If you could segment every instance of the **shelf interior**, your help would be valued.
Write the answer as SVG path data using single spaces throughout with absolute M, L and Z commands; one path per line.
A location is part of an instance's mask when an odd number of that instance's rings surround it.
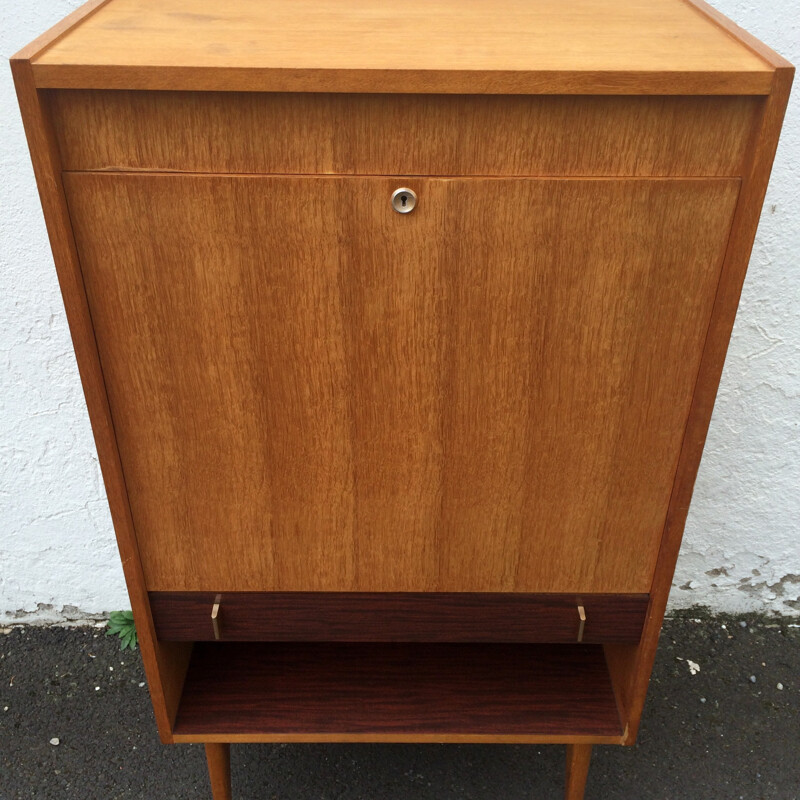
M 623 729 L 601 645 L 403 643 L 236 643 L 197 643 L 194 647 L 174 728 L 176 740 L 198 737 L 297 741 L 370 739 L 389 741 L 435 740 L 484 741 L 494 738 L 529 740 L 621 737 Z

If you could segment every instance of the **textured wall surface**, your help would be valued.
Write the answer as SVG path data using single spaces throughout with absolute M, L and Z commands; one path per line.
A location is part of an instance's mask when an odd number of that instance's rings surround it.
M 0 151 L 2 155 L 0 217 L 0 619 L 59 620 L 128 606 L 101 478 L 8 67 L 0 68 Z M 800 149 L 800 86 L 796 86 L 777 159 L 693 502 L 671 600 L 673 607 L 704 604 L 723 611 L 760 610 L 800 615 L 800 210 L 798 200 Z M 766 0 L 758 5 L 740 0 L 716 0 L 719 8 L 796 63 L 800 63 L 800 18 L 795 0 Z M 5 59 L 79 4 L 70 0 L 29 0 L 24 3 L 4 3 L 0 23 L 0 54 Z

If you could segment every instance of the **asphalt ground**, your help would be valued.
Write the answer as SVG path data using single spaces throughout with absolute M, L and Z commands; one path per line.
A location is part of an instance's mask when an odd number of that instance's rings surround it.
M 665 624 L 638 743 L 633 747 L 595 747 L 585 800 L 799 800 L 800 792 L 800 621 L 757 617 L 712 617 L 696 611 L 669 619 Z M 138 652 L 120 651 L 118 643 L 97 628 L 14 627 L 0 635 L 0 800 L 122 799 L 179 800 L 210 798 L 202 745 L 160 745 Z M 232 752 L 234 800 L 562 800 L 564 747 L 528 745 L 293 745 L 233 745 Z

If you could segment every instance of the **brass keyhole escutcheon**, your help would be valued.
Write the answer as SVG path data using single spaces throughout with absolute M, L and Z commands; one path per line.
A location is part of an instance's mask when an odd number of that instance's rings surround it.
M 408 188 L 403 187 L 395 190 L 391 197 L 391 202 L 395 211 L 402 214 L 410 213 L 415 208 L 417 201 L 417 196 L 415 192 Z

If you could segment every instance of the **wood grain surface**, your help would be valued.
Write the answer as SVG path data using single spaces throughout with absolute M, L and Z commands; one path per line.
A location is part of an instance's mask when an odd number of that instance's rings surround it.
M 144 170 L 193 172 L 427 175 L 598 176 L 740 176 L 760 97 L 570 97 L 290 94 L 200 92 L 60 91 L 47 92 L 65 170 Z
M 70 32 L 98 10 L 111 0 L 87 0 L 85 2 L 26 45 L 11 57 L 11 62 L 26 62 L 26 68 L 29 72 L 32 88 L 37 88 L 34 79 L 31 61 L 41 54 Z
M 629 721 L 626 743 L 635 742 L 646 695 L 690 503 L 744 281 L 794 76 L 794 67 L 781 65 L 776 71 L 773 92 L 763 106 L 751 140 L 744 179 L 726 251 L 719 285 L 708 329 L 667 514 L 652 590 L 650 606 L 641 646 L 634 648 L 623 645 L 608 645 L 606 653 L 620 700 L 624 704 Z
M 704 0 L 684 0 L 692 7 L 706 18 L 718 26 L 720 30 L 747 48 L 775 69 L 777 73 L 795 69 L 790 62 L 752 34 L 738 25 Z M 774 74 L 769 94 L 773 96 L 781 82 L 780 74 Z
M 481 741 L 489 737 L 620 737 L 622 728 L 600 645 L 348 644 L 203 643 L 195 646 L 175 727 L 176 737 L 196 736 L 213 737 L 243 735 L 283 741 L 352 740 L 360 736 L 373 740 L 414 741 L 419 737 Z
M 387 0 L 267 0 L 258 3 L 236 0 L 221 5 L 211 0 L 113 0 L 36 57 L 34 68 L 39 87 L 189 89 L 219 88 L 270 91 L 351 91 L 491 93 L 579 92 L 668 93 L 766 93 L 769 89 L 772 67 L 683 0 L 634 0 L 623 4 L 609 0 L 575 0 L 563 5 L 543 0 L 477 0 L 466 4 L 450 0 L 406 0 L 401 5 Z
M 571 745 L 567 745 L 566 762 L 566 784 L 564 800 L 583 800 L 592 751 L 592 745 Z
M 645 593 L 649 591 L 677 458 L 739 182 L 733 180 L 412 180 L 420 201 L 412 215 L 395 214 L 388 199 L 400 182 L 384 178 L 261 178 L 72 173 L 65 180 L 149 589 L 171 591 L 500 591 Z
M 218 624 L 222 641 L 259 641 L 552 642 L 576 642 L 579 628 L 578 604 L 584 606 L 587 617 L 582 642 L 639 642 L 648 604 L 648 595 L 535 595 L 519 593 L 307 593 L 301 592 L 279 593 L 256 592 L 196 593 L 152 592 L 149 597 L 158 637 L 165 641 L 215 640 L 210 611 L 217 597 L 221 598 Z
M 213 800 L 232 800 L 231 787 L 230 745 L 221 743 L 205 743 L 206 757 Z
M 136 623 L 143 663 L 148 679 L 155 716 L 162 742 L 171 742 L 171 728 L 191 650 L 191 644 L 159 643 L 155 636 L 132 517 L 104 380 L 64 191 L 58 148 L 51 121 L 41 94 L 35 87 L 30 63 L 24 58 L 64 32 L 70 24 L 96 9 L 101 3 L 90 2 L 29 46 L 20 58 L 11 59 L 11 68 L 58 279 L 98 455 L 126 583 Z

